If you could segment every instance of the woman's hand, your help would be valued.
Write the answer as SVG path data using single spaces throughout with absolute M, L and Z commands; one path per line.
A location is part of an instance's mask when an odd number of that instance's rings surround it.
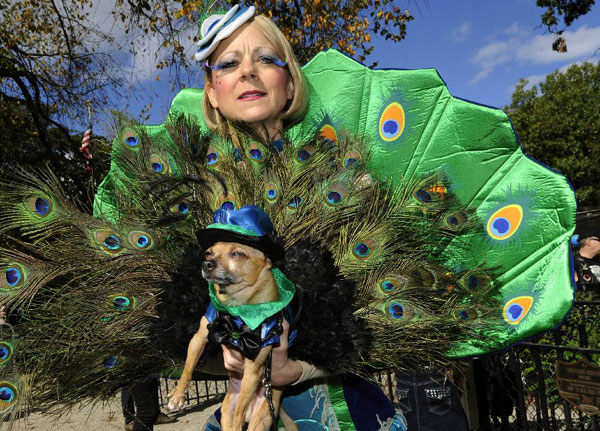
M 282 324 L 283 328 L 283 332 L 280 336 L 280 345 L 273 350 L 271 379 L 274 386 L 284 386 L 295 382 L 302 376 L 302 366 L 296 361 L 289 359 L 287 354 L 289 329 L 289 323 L 284 319 Z M 244 362 L 244 358 L 238 350 L 222 345 L 224 363 L 227 370 L 243 374 Z

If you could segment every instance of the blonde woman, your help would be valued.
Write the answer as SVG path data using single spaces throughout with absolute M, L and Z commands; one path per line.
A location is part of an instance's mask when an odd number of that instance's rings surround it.
M 202 36 L 196 58 L 205 68 L 205 83 L 203 99 L 203 110 L 205 123 L 213 132 L 231 136 L 235 146 L 240 128 L 255 134 L 281 151 L 283 145 L 282 134 L 286 128 L 301 120 L 308 108 L 308 90 L 302 71 L 289 43 L 279 29 L 267 17 L 255 15 L 254 7 L 246 8 L 235 6 L 225 14 L 209 16 L 203 23 L 201 29 Z M 308 363 L 287 358 L 287 340 L 289 325 L 285 322 L 280 346 L 274 350 L 272 384 L 287 387 L 282 406 L 301 429 L 354 430 L 361 431 L 388 430 L 405 431 L 405 420 L 376 385 L 353 376 L 325 377 L 324 371 Z M 238 351 L 223 346 L 223 355 L 226 368 L 231 371 L 243 372 L 243 358 Z M 219 430 L 220 411 L 206 425 L 207 430 Z

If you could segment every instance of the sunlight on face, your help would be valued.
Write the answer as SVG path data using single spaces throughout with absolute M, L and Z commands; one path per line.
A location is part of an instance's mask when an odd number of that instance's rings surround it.
M 209 66 L 211 70 L 211 79 L 205 88 L 211 104 L 227 119 L 244 122 L 253 125 L 263 124 L 269 130 L 278 127 L 279 117 L 287 103 L 293 97 L 294 91 L 293 83 L 289 76 L 285 61 L 277 55 L 273 46 L 252 22 L 242 26 L 220 44 L 209 60 Z

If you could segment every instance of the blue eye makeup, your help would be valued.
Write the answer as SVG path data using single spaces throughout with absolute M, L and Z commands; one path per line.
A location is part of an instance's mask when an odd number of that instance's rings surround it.
M 213 71 L 220 71 L 231 70 L 239 66 L 240 62 L 238 59 L 227 59 L 210 65 L 208 61 L 204 62 L 205 67 Z M 286 67 L 288 63 L 287 59 L 282 61 L 278 56 L 271 54 L 262 54 L 257 56 L 255 62 L 259 64 L 270 65 L 275 65 L 279 67 Z
M 220 71 L 235 68 L 240 63 L 236 60 L 227 60 L 214 64 L 209 64 L 207 60 L 205 63 L 205 66 L 210 69 L 214 71 Z
M 275 56 L 269 55 L 263 55 L 258 58 L 259 62 L 260 62 L 264 64 L 274 64 L 280 67 L 286 67 L 287 65 L 287 61 L 282 60 Z

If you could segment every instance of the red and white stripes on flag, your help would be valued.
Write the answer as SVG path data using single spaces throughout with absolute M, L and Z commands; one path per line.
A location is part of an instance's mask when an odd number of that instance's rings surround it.
M 90 161 L 91 161 L 93 157 L 91 149 L 92 124 L 90 120 L 90 122 L 87 129 L 84 133 L 82 139 L 81 145 L 79 149 L 80 154 L 84 157 L 84 161 L 87 171 L 91 171 Z

